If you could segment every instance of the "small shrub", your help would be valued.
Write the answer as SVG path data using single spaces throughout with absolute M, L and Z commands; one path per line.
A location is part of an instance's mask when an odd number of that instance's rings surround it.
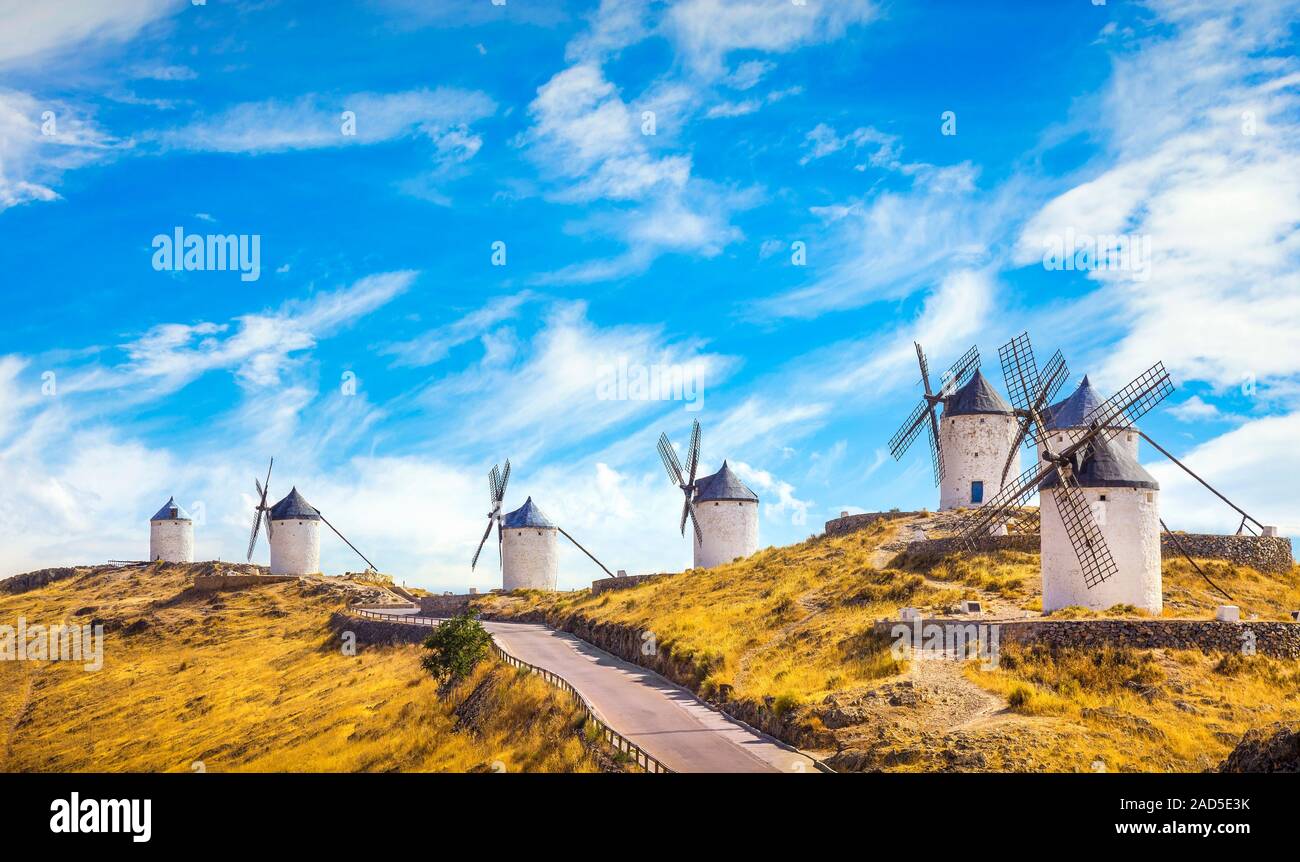
M 1008 702 L 1011 708 L 1019 710 L 1027 708 L 1033 698 L 1033 691 L 1027 686 L 1022 684 L 1014 687 L 1008 696 Z
M 471 608 L 463 614 L 447 620 L 434 629 L 422 645 L 428 652 L 421 660 L 421 665 L 445 686 L 464 680 L 488 654 L 491 636 L 478 621 L 476 612 Z
M 798 698 L 791 694 L 783 694 L 776 697 L 772 706 L 773 711 L 780 717 L 784 717 L 796 710 L 800 706 L 800 702 Z

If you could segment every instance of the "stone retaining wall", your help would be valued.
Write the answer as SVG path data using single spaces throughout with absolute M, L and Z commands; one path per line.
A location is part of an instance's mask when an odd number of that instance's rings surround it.
M 981 537 L 977 541 L 976 552 L 987 552 L 1010 550 L 1037 553 L 1040 548 L 1040 535 L 1036 534 L 1017 534 Z M 948 538 L 924 540 L 909 542 L 904 553 L 915 559 L 937 559 L 945 555 L 966 550 L 958 538 Z
M 648 574 L 646 575 L 626 576 L 614 578 L 604 578 L 592 582 L 591 593 L 594 596 L 607 592 L 631 588 L 659 577 L 663 574 Z
M 248 575 L 211 575 L 209 576 L 196 576 L 194 582 L 194 589 L 205 592 L 225 590 L 236 590 L 264 584 L 298 580 L 298 576 Z
M 825 536 L 830 537 L 844 535 L 868 528 L 879 520 L 888 519 L 919 516 L 925 512 L 911 512 L 893 511 L 891 512 L 872 512 L 850 515 L 830 520 L 825 523 Z
M 426 626 L 357 617 L 344 612 L 334 612 L 329 621 L 329 628 L 339 635 L 349 631 L 354 635 L 358 644 L 381 646 L 420 644 L 429 637 L 432 629 Z
M 1195 559 L 1217 560 L 1251 567 L 1266 573 L 1289 573 L 1294 565 L 1290 541 L 1287 537 L 1267 537 L 1247 535 L 1177 534 L 1177 544 L 1167 532 L 1161 535 L 1161 555 L 1164 560 L 1182 558 L 1179 544 Z M 987 536 L 978 540 L 977 551 L 1013 550 L 1038 553 L 1040 546 L 1040 536 L 1036 534 L 1013 534 L 1002 536 Z M 914 558 L 933 559 L 964 550 L 956 537 L 915 541 L 908 543 L 905 553 Z
M 1263 572 L 1278 573 L 1289 573 L 1294 565 L 1290 539 L 1285 537 L 1270 537 L 1243 535 L 1183 534 L 1175 534 L 1178 541 L 1192 558 L 1221 560 L 1251 567 Z M 1169 534 L 1162 534 L 1161 541 L 1162 558 L 1169 559 L 1182 556 L 1177 546 Z
M 465 595 L 438 595 L 419 597 L 418 602 L 421 616 L 445 617 L 456 616 L 464 613 L 470 607 L 470 600 L 477 596 Z
M 38 570 L 12 576 L 0 581 L 0 593 L 16 594 L 40 588 L 52 582 L 74 576 L 80 571 L 89 571 L 89 569 L 80 569 L 73 567 L 57 567 Z
M 930 638 L 924 627 L 934 624 L 942 627 L 946 639 L 949 633 L 975 625 L 998 625 L 999 644 L 1039 644 L 1052 647 L 1085 648 L 1113 647 L 1195 649 L 1205 652 L 1241 653 L 1253 635 L 1253 647 L 1257 653 L 1283 659 L 1300 659 L 1300 625 L 1288 622 L 1250 621 L 1235 623 L 1212 621 L 1151 619 L 1147 620 L 1037 620 L 985 621 L 977 618 L 961 619 L 942 618 L 921 621 L 922 645 Z M 883 620 L 875 625 L 876 632 L 892 640 L 896 626 L 907 626 L 915 631 L 915 623 Z

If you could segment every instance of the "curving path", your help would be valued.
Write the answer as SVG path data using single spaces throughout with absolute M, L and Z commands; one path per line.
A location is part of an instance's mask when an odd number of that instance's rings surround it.
M 601 719 L 670 768 L 679 772 L 816 772 L 813 761 L 802 753 L 707 706 L 689 691 L 644 668 L 618 658 L 571 635 L 537 624 L 482 621 L 484 626 L 510 655 L 563 676 L 592 704 Z M 407 614 L 384 612 L 398 619 Z

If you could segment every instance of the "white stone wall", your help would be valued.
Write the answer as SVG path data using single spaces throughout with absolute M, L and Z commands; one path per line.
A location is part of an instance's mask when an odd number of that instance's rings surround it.
M 558 530 L 553 528 L 534 528 L 507 528 L 502 531 L 503 588 L 508 591 L 519 589 L 534 589 L 552 591 L 556 589 L 558 570 Z
M 1002 471 L 1019 429 L 1014 415 L 976 414 L 943 417 L 940 422 L 940 443 L 944 464 L 944 476 L 940 485 L 940 510 L 974 506 L 971 500 L 971 485 L 973 481 L 982 481 L 984 485 L 983 503 L 988 503 L 1002 488 Z M 1021 471 L 1018 449 L 1006 479 L 1013 482 Z
M 272 575 L 303 575 L 320 573 L 320 520 L 285 520 L 272 522 L 273 529 L 270 541 L 270 562 Z
M 1043 585 L 1043 608 L 1045 612 L 1069 606 L 1080 606 L 1103 611 L 1117 604 L 1127 604 L 1158 614 L 1162 611 L 1161 536 L 1158 511 L 1159 491 L 1139 488 L 1083 488 L 1081 491 L 1092 507 L 1108 547 L 1119 569 L 1119 573 L 1090 589 L 1085 585 L 1077 556 L 1061 521 L 1054 494 L 1049 489 L 1041 495 L 1041 558 Z
M 166 562 L 185 563 L 194 561 L 194 549 L 193 522 L 188 520 L 150 521 L 150 551 L 149 560 L 154 561 L 161 560 Z
M 1138 456 L 1140 437 L 1136 428 L 1116 432 L 1110 440 L 1111 444 L 1124 451 L 1137 462 Z M 1048 447 L 1058 452 L 1075 441 L 1086 432 L 1087 428 L 1066 428 L 1052 431 L 1048 443 Z M 1039 457 L 1040 463 L 1044 461 L 1041 456 L 1042 447 L 1039 446 Z
M 697 540 L 693 541 L 695 568 L 709 568 L 731 562 L 738 557 L 747 557 L 758 551 L 758 503 L 751 501 L 720 500 L 697 503 L 695 509 L 704 539 L 703 545 Z M 694 536 L 694 531 L 688 526 L 688 535 Z

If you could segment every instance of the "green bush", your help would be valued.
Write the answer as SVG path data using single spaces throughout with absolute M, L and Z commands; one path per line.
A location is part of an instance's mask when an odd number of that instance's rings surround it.
M 429 653 L 422 658 L 421 665 L 444 685 L 455 683 L 466 678 L 488 654 L 491 637 L 478 620 L 476 611 L 469 609 L 465 613 L 442 622 L 424 642 L 423 646 Z

